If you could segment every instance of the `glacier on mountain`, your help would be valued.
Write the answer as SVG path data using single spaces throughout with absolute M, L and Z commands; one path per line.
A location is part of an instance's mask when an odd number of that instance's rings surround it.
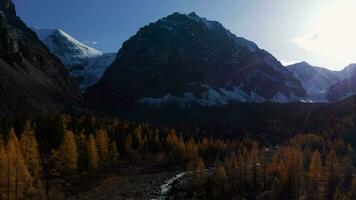
M 79 84 L 81 91 L 85 91 L 87 87 L 91 86 L 99 80 L 102 76 L 107 67 L 113 62 L 116 56 L 116 53 L 104 53 L 91 47 L 87 46 L 65 32 L 59 29 L 46 29 L 32 28 L 32 30 L 36 32 L 40 40 L 47 46 L 51 53 L 57 56 L 66 66 L 71 76 L 76 79 Z

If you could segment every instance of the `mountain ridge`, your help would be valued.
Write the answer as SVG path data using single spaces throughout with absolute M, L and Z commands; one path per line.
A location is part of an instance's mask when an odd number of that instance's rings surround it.
M 145 103 L 156 102 L 160 103 L 164 100 L 181 104 L 197 103 L 203 105 L 224 105 L 231 101 L 242 101 L 246 102 L 265 101 L 286 102 L 304 100 L 305 92 L 300 83 L 288 70 L 283 67 L 279 61 L 266 51 L 260 48 L 254 43 L 243 38 L 236 36 L 226 29 L 219 22 L 206 20 L 193 13 L 187 14 L 174 13 L 166 17 L 143 27 L 133 36 L 123 44 L 114 63 L 107 69 L 102 78 L 97 84 L 89 88 L 86 94 L 88 98 L 96 101 L 102 97 L 102 103 L 95 103 L 99 108 L 103 104 L 107 104 L 106 100 L 125 104 L 131 102 L 138 102 Z
M 320 102 L 329 103 L 340 101 L 353 95 L 356 94 L 356 90 L 352 88 L 356 88 L 356 81 L 353 80 L 356 79 L 356 64 L 351 64 L 347 66 L 343 69 L 339 71 L 333 71 L 326 68 L 319 67 L 310 65 L 306 62 L 300 62 L 285 67 L 292 72 L 297 79 L 300 80 L 303 86 L 307 92 L 310 99 L 316 102 Z
M 59 59 L 49 53 L 47 49 L 32 30 L 16 15 L 15 6 L 10 0 L 0 0 L 0 34 L 0 74 L 1 78 L 0 83 L 0 114 L 5 115 L 26 114 L 24 113 L 34 114 L 59 112 L 69 107 L 82 106 L 83 100 L 76 86 L 69 76 L 64 66 Z

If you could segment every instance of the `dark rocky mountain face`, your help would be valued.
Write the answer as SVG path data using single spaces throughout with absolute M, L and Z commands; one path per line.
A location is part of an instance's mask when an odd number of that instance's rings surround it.
M 181 104 L 196 103 L 203 105 L 214 105 L 225 104 L 230 101 L 255 102 L 271 101 L 278 102 L 301 101 L 306 94 L 299 81 L 270 54 L 260 48 L 255 44 L 243 38 L 237 37 L 224 28 L 220 23 L 200 18 L 194 13 L 187 15 L 176 13 L 141 28 L 136 34 L 123 44 L 114 63 L 109 67 L 100 81 L 87 90 L 86 95 L 95 106 L 111 111 L 116 108 L 125 108 L 133 102 L 156 104 L 167 102 L 177 102 Z
M 352 75 L 354 76 L 349 77 L 346 79 L 330 86 L 327 91 L 327 97 L 330 102 L 337 102 L 347 98 L 356 94 L 356 75 Z
M 24 24 L 19 17 L 16 16 L 15 8 L 12 2 L 8 0 L 0 0 L 0 77 L 0 115 L 33 113 L 33 114 L 56 112 L 70 106 L 81 104 L 82 99 L 76 87 L 72 82 L 64 66 L 58 58 L 51 54 L 38 38 L 35 33 Z
M 306 62 L 302 62 L 287 66 L 287 69 L 292 72 L 297 79 L 301 82 L 308 95 L 308 99 L 312 100 L 314 102 L 328 103 L 332 103 L 340 101 L 349 97 L 356 94 L 356 64 L 351 64 L 340 71 L 333 71 L 323 68 L 310 65 Z
M 329 87 L 326 93 L 327 93 L 327 97 L 330 102 L 335 102 L 343 100 L 347 98 L 356 94 L 356 64 L 350 64 L 350 65 L 346 67 L 341 71 L 339 72 L 342 74 L 343 78 L 341 81 L 334 84 Z
M 16 12 L 14 4 L 10 1 L 12 0 L 4 0 L 0 1 L 0 8 L 1 12 L 2 12 L 7 16 L 15 17 L 16 16 Z
M 300 62 L 302 63 L 298 63 L 291 65 L 285 67 L 299 80 L 306 91 L 310 100 L 314 102 L 329 102 L 327 97 L 326 92 L 330 86 L 334 84 L 339 82 L 345 78 L 346 78 L 343 71 L 332 71 L 324 68 L 313 66 L 305 62 Z

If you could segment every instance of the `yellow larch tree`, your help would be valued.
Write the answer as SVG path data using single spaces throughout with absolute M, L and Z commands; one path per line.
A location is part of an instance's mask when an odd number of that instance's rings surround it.
M 312 155 L 310 163 L 308 176 L 309 180 L 309 185 L 308 190 L 309 188 L 308 194 L 308 198 L 313 199 L 317 198 L 316 199 L 320 198 L 319 195 L 321 183 L 323 176 L 323 168 L 321 158 L 319 151 L 315 151 Z
M 96 138 L 95 138 L 100 160 L 101 164 L 107 164 L 108 160 L 109 162 L 110 153 L 109 151 L 110 139 L 106 130 L 98 130 L 96 133 Z
M 6 194 L 7 182 L 7 155 L 4 142 L 2 137 L 0 133 L 0 199 L 5 199 Z
M 63 165 L 65 171 L 66 170 L 68 172 L 73 172 L 77 170 L 78 166 L 78 154 L 76 142 L 74 135 L 72 131 L 66 130 L 63 137 L 62 142 L 59 148 L 58 152 L 60 161 Z
M 25 162 L 28 169 L 30 173 L 33 178 L 33 182 L 35 189 L 35 190 L 32 195 L 36 195 L 39 199 L 44 198 L 45 193 L 42 180 L 43 171 L 41 163 L 41 159 L 37 141 L 36 140 L 34 131 L 32 129 L 30 121 L 27 121 L 21 135 L 20 141 L 21 151 Z
M 327 200 L 331 200 L 333 197 L 337 187 L 340 177 L 340 166 L 336 153 L 334 149 L 330 149 L 329 153 L 327 156 L 325 164 L 324 174 L 322 184 L 322 190 L 321 194 L 323 198 Z
M 99 163 L 99 157 L 97 149 L 95 140 L 93 135 L 89 135 L 86 146 L 88 155 L 88 160 L 89 168 L 90 170 L 94 170 L 98 167 Z
M 142 137 L 143 132 L 142 130 L 142 126 L 140 125 L 134 129 L 134 134 L 135 144 L 137 148 L 138 151 L 141 152 L 142 152 L 142 151 L 144 147 L 144 141 Z
M 87 137 L 84 133 L 84 129 L 83 131 L 81 131 L 79 135 L 76 135 L 77 143 L 77 149 L 79 157 L 78 158 L 78 170 L 83 171 L 87 170 L 88 164 L 89 160 L 88 162 L 87 147 Z
M 197 163 L 198 157 L 198 147 L 194 140 L 194 139 L 191 138 L 185 145 L 185 153 L 187 162 Z
M 28 196 L 34 189 L 32 183 L 32 178 L 30 172 L 29 172 L 24 159 L 21 152 L 20 144 L 13 128 L 10 129 L 10 130 L 6 147 L 7 157 L 7 199 L 27 199 L 30 197 Z
M 113 161 L 118 160 L 120 155 L 119 156 L 118 148 L 115 141 L 112 141 L 110 145 L 109 154 L 110 152 L 110 160 Z
M 221 165 L 217 165 L 216 169 L 216 173 L 214 179 L 215 184 L 215 188 L 219 190 L 216 192 L 220 192 L 221 194 L 225 194 L 223 193 L 227 192 L 228 186 L 228 180 L 225 168 Z
M 168 145 L 169 149 L 173 154 L 174 157 L 178 159 L 176 160 L 183 161 L 185 157 L 185 145 L 184 141 L 182 137 L 178 137 L 176 132 L 175 129 L 172 129 L 168 135 L 166 141 Z
M 125 153 L 128 154 L 130 154 L 132 151 L 132 140 L 131 135 L 127 135 L 125 142 L 125 146 L 124 150 L 125 148 Z

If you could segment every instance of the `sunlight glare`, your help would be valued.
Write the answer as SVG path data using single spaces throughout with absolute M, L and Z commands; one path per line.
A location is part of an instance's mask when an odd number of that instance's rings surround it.
M 322 8 L 319 16 L 314 22 L 311 30 L 303 36 L 293 39 L 293 42 L 297 44 L 298 46 L 307 50 L 308 51 L 316 53 L 326 59 L 333 59 L 337 63 L 342 63 L 346 65 L 356 60 L 356 27 L 355 23 L 356 19 L 356 2 L 348 0 L 335 0 L 333 1 L 328 1 L 328 4 L 323 8 Z

